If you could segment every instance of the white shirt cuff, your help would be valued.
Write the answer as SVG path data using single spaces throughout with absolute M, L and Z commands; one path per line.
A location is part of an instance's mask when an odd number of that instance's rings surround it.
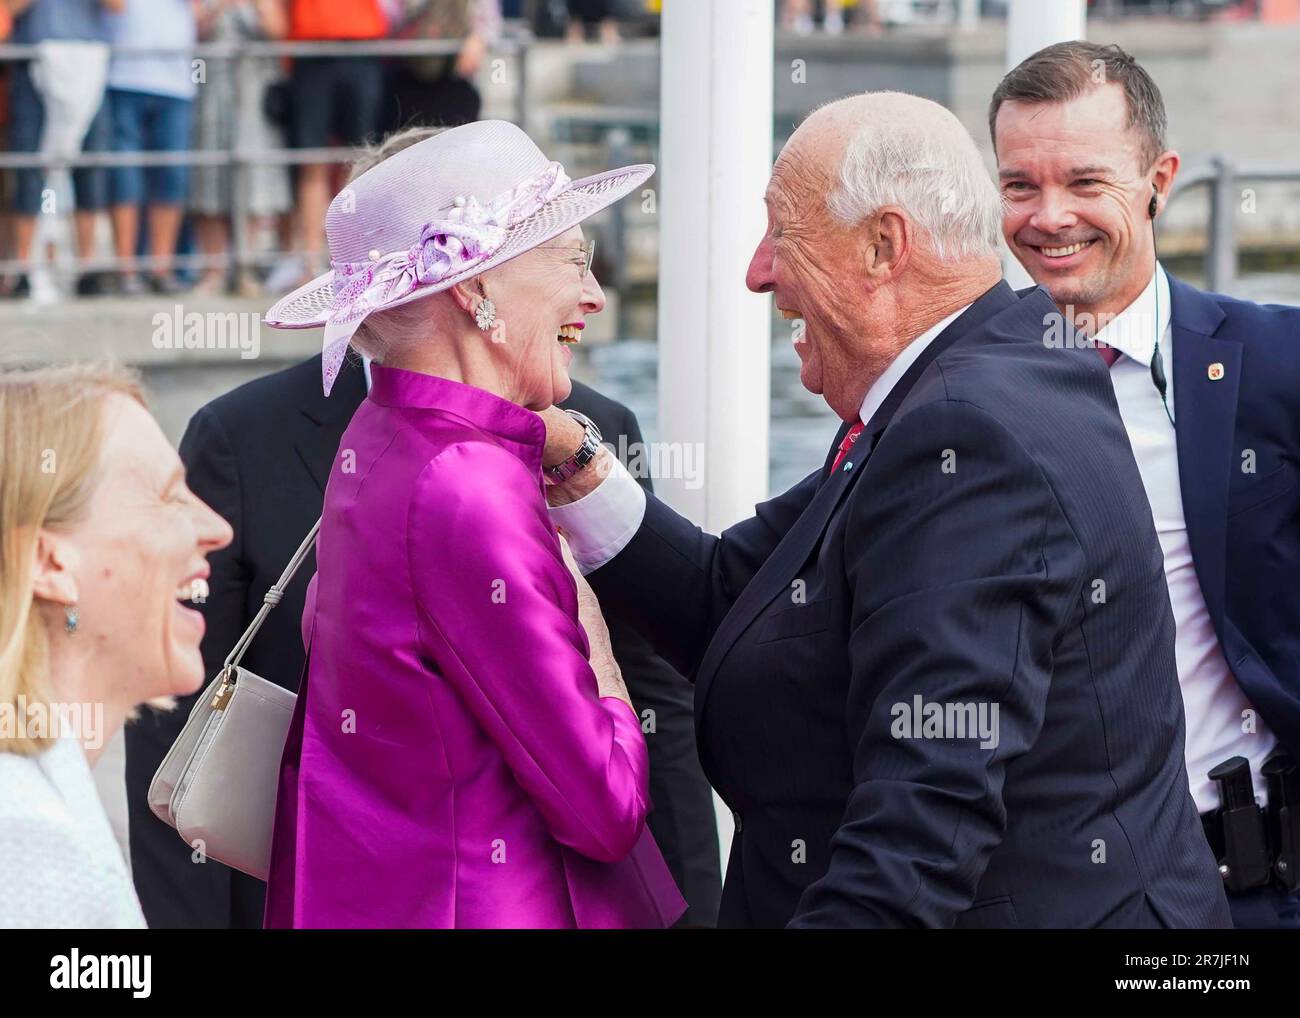
M 588 494 L 570 504 L 549 508 L 551 521 L 564 531 L 577 564 L 585 576 L 613 559 L 631 540 L 640 526 L 645 513 L 646 499 L 643 489 L 615 456 L 613 468 L 603 481 Z

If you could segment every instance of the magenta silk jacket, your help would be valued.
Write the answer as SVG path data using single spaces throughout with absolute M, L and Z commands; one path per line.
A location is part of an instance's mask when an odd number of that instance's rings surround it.
M 599 697 L 577 608 L 576 589 L 546 510 L 540 467 L 545 428 L 535 414 L 488 392 L 446 379 L 372 365 L 372 390 L 345 432 L 329 480 L 302 628 L 310 653 L 281 764 L 265 918 L 267 927 L 608 928 L 669 926 L 686 907 L 648 829 L 647 751 L 637 715 L 619 699 Z

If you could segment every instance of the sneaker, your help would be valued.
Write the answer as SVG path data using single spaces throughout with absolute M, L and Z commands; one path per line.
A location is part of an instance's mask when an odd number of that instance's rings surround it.
M 119 296 L 130 297 L 142 296 L 148 292 L 146 285 L 135 272 L 122 272 L 117 278 L 115 291 Z
M 191 288 L 192 295 L 196 297 L 212 297 L 225 295 L 230 292 L 224 273 L 205 275 Z
M 265 292 L 261 284 L 252 272 L 244 271 L 239 274 L 235 291 L 239 297 L 247 299 L 261 299 L 265 297 Z
M 155 294 L 167 296 L 187 292 L 191 288 L 170 273 L 162 275 L 150 274 L 147 278 L 148 289 Z
M 283 258 L 274 264 L 265 281 L 264 285 L 267 292 L 274 294 L 286 293 L 312 278 L 305 259 L 295 253 Z
M 75 285 L 75 291 L 78 296 L 100 296 L 113 292 L 114 288 L 112 277 L 108 273 L 100 271 L 86 272 L 79 275 Z

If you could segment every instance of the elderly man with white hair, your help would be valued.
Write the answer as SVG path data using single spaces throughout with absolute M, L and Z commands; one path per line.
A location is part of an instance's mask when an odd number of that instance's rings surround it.
M 548 459 L 566 479 L 550 488 L 551 510 L 608 613 L 629 617 L 696 685 L 697 740 L 706 774 L 736 815 L 720 924 L 767 927 L 1200 927 L 1229 925 L 1226 901 L 1182 771 L 1184 723 L 1174 664 L 1174 630 L 1151 513 L 1103 365 L 1072 333 L 1042 289 L 1017 294 L 1000 279 L 998 194 L 960 122 L 936 104 L 900 93 L 848 97 L 817 110 L 795 132 L 778 158 L 766 196 L 769 224 L 748 268 L 747 286 L 807 325 L 796 342 L 804 386 L 822 396 L 844 423 L 822 466 L 719 536 L 708 535 L 637 486 L 605 450 L 588 461 L 570 417 L 547 410 Z

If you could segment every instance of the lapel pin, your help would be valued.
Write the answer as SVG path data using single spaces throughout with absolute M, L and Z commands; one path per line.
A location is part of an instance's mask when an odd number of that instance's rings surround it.
M 1213 362 L 1208 366 L 1207 373 L 1209 380 L 1214 381 L 1221 380 L 1224 376 L 1224 365 L 1220 362 Z
M 852 469 L 853 465 L 852 461 L 846 461 L 846 462 L 843 468 L 843 472 L 847 472 Z

